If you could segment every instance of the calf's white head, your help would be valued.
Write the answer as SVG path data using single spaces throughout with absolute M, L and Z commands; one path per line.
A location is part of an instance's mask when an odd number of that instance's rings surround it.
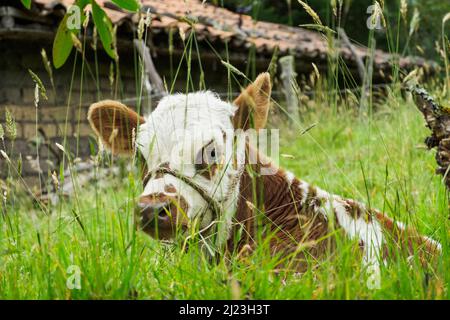
M 173 238 L 178 231 L 185 235 L 195 226 L 199 230 L 207 229 L 218 218 L 216 210 L 232 212 L 235 208 L 238 196 L 239 180 L 243 168 L 242 157 L 236 147 L 234 131 L 238 129 L 246 130 L 250 128 L 259 129 L 264 127 L 267 119 L 271 89 L 270 76 L 266 73 L 262 73 L 231 103 L 220 100 L 216 95 L 208 91 L 186 94 L 175 94 L 164 97 L 152 113 L 144 117 L 119 102 L 107 100 L 92 104 L 87 116 L 94 131 L 105 147 L 111 150 L 113 154 L 120 154 L 132 157 L 137 155 L 144 159 L 145 168 L 142 193 L 137 201 L 136 216 L 142 229 L 155 238 L 164 239 Z M 230 214 L 220 219 L 231 219 Z

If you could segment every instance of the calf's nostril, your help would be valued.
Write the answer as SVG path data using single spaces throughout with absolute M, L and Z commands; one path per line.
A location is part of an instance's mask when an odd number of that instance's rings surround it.
M 168 210 L 169 210 L 168 206 L 163 206 L 158 209 L 157 210 L 156 215 L 157 213 L 158 218 L 164 218 L 168 217 Z
M 169 217 L 169 203 L 160 203 L 154 204 L 142 203 L 138 203 L 137 208 L 141 216 L 144 223 L 148 223 L 154 220 L 155 218 L 159 220 L 167 220 Z

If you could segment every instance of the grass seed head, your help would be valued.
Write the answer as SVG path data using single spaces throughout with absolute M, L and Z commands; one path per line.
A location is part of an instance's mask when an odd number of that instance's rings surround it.
M 82 53 L 82 46 L 81 42 L 78 38 L 74 33 L 70 33 L 72 41 L 72 42 L 74 46 L 78 52 Z
M 5 114 L 6 122 L 5 120 L 5 125 L 6 131 L 8 135 L 11 140 L 15 140 L 17 136 L 17 128 L 16 123 L 9 109 L 6 109 Z
M 298 0 L 298 1 L 309 15 L 310 15 L 313 20 L 315 24 L 322 25 L 324 25 L 323 24 L 318 14 L 305 2 L 301 0 Z
M 4 150 L 0 150 L 0 153 L 7 162 L 11 162 L 9 157 L 5 151 Z
M 30 69 L 28 69 L 28 71 L 32 79 L 38 87 L 41 97 L 45 99 L 46 100 L 48 100 L 48 98 L 46 94 L 46 89 L 38 75 L 35 73 Z
M 141 15 L 138 24 L 137 32 L 138 36 L 138 39 L 141 40 L 143 39 L 143 35 L 145 28 L 145 19 L 144 15 Z
M 416 8 L 415 7 L 413 14 L 413 16 L 410 23 L 409 30 L 409 36 L 410 36 L 415 32 L 418 30 L 420 21 L 420 13 L 418 9 Z
M 93 32 L 92 41 L 91 46 L 94 51 L 98 50 L 97 49 L 98 35 L 97 29 L 94 25 Z
M 41 55 L 43 62 L 44 66 L 46 70 L 51 79 L 53 76 L 53 72 L 51 66 L 51 64 L 49 60 L 45 49 L 43 47 L 41 51 Z
M 407 23 L 407 17 L 408 5 L 407 0 L 401 0 L 400 7 L 400 11 L 402 18 L 403 19 L 405 24 Z
M 59 181 L 57 176 L 56 171 L 53 171 L 51 176 L 53 184 L 55 188 L 55 190 L 58 190 L 59 188 Z
M 38 108 L 39 102 L 39 88 L 38 84 L 35 85 L 34 96 L 34 104 L 36 108 Z
M 85 20 L 83 22 L 83 28 L 86 29 L 87 29 L 88 25 L 89 25 L 90 15 L 90 11 L 85 11 Z

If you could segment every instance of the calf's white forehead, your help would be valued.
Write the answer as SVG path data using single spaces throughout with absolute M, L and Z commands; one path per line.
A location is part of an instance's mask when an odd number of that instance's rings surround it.
M 231 118 L 234 114 L 237 108 L 233 105 L 219 99 L 218 96 L 208 91 L 186 94 L 176 94 L 168 96 L 162 99 L 154 111 L 145 119 L 145 123 L 141 125 L 135 141 L 148 163 L 153 161 L 149 158 L 150 146 L 156 149 L 160 159 L 154 161 L 168 161 L 170 156 L 171 150 L 179 138 L 180 131 L 185 130 L 197 135 L 203 132 L 207 135 L 209 131 L 216 130 L 221 130 L 225 131 L 233 128 Z

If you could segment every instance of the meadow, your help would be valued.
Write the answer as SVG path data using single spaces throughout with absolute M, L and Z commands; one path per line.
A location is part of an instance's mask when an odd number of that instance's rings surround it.
M 412 102 L 392 94 L 370 116 L 362 118 L 353 110 L 342 108 L 335 112 L 327 106 L 315 104 L 313 109 L 303 112 L 301 125 L 305 127 L 315 126 L 308 131 L 286 129 L 281 131 L 281 165 L 295 173 L 298 177 L 334 193 L 360 200 L 382 210 L 441 242 L 443 249 L 438 265 L 426 271 L 417 261 L 403 258 L 383 266 L 381 289 L 371 290 L 364 285 L 365 274 L 358 257 L 352 250 L 350 245 L 342 245 L 337 253 L 313 266 L 301 276 L 289 271 L 273 272 L 278 258 L 269 255 L 264 245 L 251 255 L 243 257 L 235 254 L 213 264 L 198 250 L 183 251 L 179 244 L 165 244 L 154 240 L 134 227 L 133 216 L 133 200 L 140 192 L 140 179 L 131 171 L 107 181 L 99 181 L 77 190 L 74 196 L 44 210 L 21 191 L 20 187 L 3 197 L 0 236 L 0 298 L 7 299 L 279 299 L 448 299 L 450 275 L 448 202 L 445 188 L 440 177 L 434 174 L 434 152 L 426 150 L 422 141 L 428 133 L 421 115 Z M 269 127 L 278 127 L 284 119 L 275 112 Z

